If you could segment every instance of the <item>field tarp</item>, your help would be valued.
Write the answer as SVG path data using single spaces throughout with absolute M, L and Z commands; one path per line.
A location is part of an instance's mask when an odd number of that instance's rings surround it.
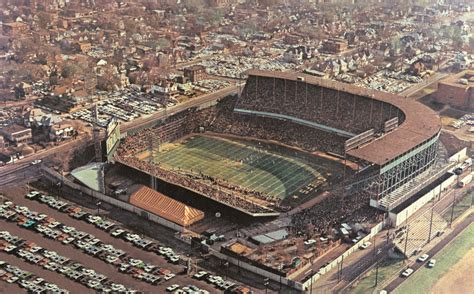
M 204 218 L 204 212 L 173 199 L 145 186 L 141 186 L 131 194 L 129 201 L 131 204 L 148 211 L 184 227 L 188 226 Z

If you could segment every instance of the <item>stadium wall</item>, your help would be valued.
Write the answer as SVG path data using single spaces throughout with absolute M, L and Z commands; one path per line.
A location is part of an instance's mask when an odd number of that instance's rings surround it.
M 347 250 L 341 255 L 326 266 L 322 268 L 312 276 L 305 280 L 302 285 L 304 290 L 308 289 L 318 280 L 325 274 L 331 270 L 337 267 L 345 259 L 353 253 L 359 250 L 360 246 L 364 243 L 370 240 L 383 229 L 385 225 L 385 221 L 383 221 L 372 227 L 372 228 L 370 233 L 366 236 L 360 240 Z
M 134 213 L 146 219 L 154 222 L 164 226 L 178 232 L 184 232 L 185 228 L 149 212 L 127 203 L 113 198 L 103 194 L 81 185 L 76 184 L 49 168 L 43 166 L 42 171 L 51 179 L 58 181 L 60 181 L 65 185 L 74 190 L 80 191 L 85 194 L 110 204 L 120 208 Z
M 211 254 L 220 259 L 220 260 L 224 260 L 240 268 L 246 269 L 248 271 L 272 280 L 273 281 L 300 291 L 304 291 L 304 288 L 302 284 L 294 281 L 288 278 L 270 272 L 241 260 L 219 252 L 211 248 L 210 249 Z
M 389 212 L 389 218 L 390 222 L 394 227 L 398 227 L 423 206 L 427 203 L 433 199 L 438 195 L 440 195 L 442 191 L 444 191 L 456 181 L 456 177 L 453 173 L 452 175 L 429 191 L 411 204 L 405 208 L 400 210 L 396 210 Z

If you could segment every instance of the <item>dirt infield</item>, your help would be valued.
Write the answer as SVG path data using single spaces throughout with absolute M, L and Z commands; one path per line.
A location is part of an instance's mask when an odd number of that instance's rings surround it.
M 450 269 L 435 285 L 431 288 L 430 293 L 470 293 L 474 286 L 474 281 L 471 276 L 471 270 L 474 266 L 474 247 L 467 252 L 467 253 L 461 260 L 452 267 Z

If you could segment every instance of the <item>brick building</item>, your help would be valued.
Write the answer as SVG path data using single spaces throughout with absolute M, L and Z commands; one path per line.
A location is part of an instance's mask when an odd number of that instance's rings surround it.
M 348 47 L 348 41 L 344 39 L 336 38 L 330 38 L 322 44 L 322 47 L 321 51 L 326 53 L 335 54 L 345 51 Z
M 204 66 L 200 65 L 193 65 L 195 66 L 185 68 L 184 71 L 184 76 L 192 82 L 196 82 L 201 80 L 204 79 L 205 71 L 205 70 Z
M 460 109 L 474 111 L 474 70 L 466 70 L 451 76 L 439 82 L 437 92 L 435 93 L 435 97 L 436 101 L 445 104 L 447 104 Z

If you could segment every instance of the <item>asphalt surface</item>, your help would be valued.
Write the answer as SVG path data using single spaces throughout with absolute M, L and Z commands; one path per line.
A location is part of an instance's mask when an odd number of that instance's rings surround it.
M 472 214 L 467 217 L 454 227 L 454 229 L 444 238 L 440 241 L 431 249 L 426 252 L 430 257 L 434 256 L 436 254 L 440 251 L 461 232 L 469 225 L 474 221 L 474 215 Z M 384 288 L 389 292 L 393 291 L 397 287 L 407 279 L 399 276 Z M 411 268 L 416 272 L 420 268 L 426 265 L 429 259 L 424 262 L 416 262 L 409 266 Z
M 40 246 L 53 250 L 64 256 L 82 263 L 95 270 L 99 273 L 104 274 L 112 280 L 146 293 L 165 293 L 165 288 L 173 284 L 178 284 L 182 287 L 191 284 L 195 285 L 212 293 L 218 292 L 212 285 L 205 282 L 196 280 L 186 275 L 177 275 L 183 268 L 183 266 L 170 264 L 162 257 L 154 253 L 148 252 L 135 247 L 121 239 L 114 238 L 107 233 L 86 222 L 74 219 L 65 214 L 53 209 L 46 205 L 36 201 L 32 201 L 25 198 L 19 193 L 19 195 L 7 195 L 15 203 L 23 206 L 27 206 L 30 210 L 45 213 L 68 226 L 72 226 L 79 230 L 93 234 L 103 242 L 125 251 L 133 258 L 139 259 L 157 266 L 171 270 L 176 276 L 170 280 L 155 286 L 149 284 L 145 282 L 135 279 L 127 274 L 119 272 L 116 267 L 94 257 L 88 255 L 77 249 L 71 244 L 65 245 L 57 241 L 46 238 L 34 231 L 21 228 L 14 223 L 3 221 L 1 223 L 2 230 L 5 230 L 24 239 L 35 242 Z M 68 284 L 69 279 L 62 280 L 61 275 L 53 272 L 47 271 L 42 272 L 40 266 L 32 265 L 40 275 L 44 275 L 44 278 L 53 282 L 58 281 L 58 286 L 63 286 L 74 293 L 85 293 L 81 290 L 88 289 L 78 283 Z M 12 260 L 11 264 L 22 266 L 23 263 L 21 259 L 11 256 Z

